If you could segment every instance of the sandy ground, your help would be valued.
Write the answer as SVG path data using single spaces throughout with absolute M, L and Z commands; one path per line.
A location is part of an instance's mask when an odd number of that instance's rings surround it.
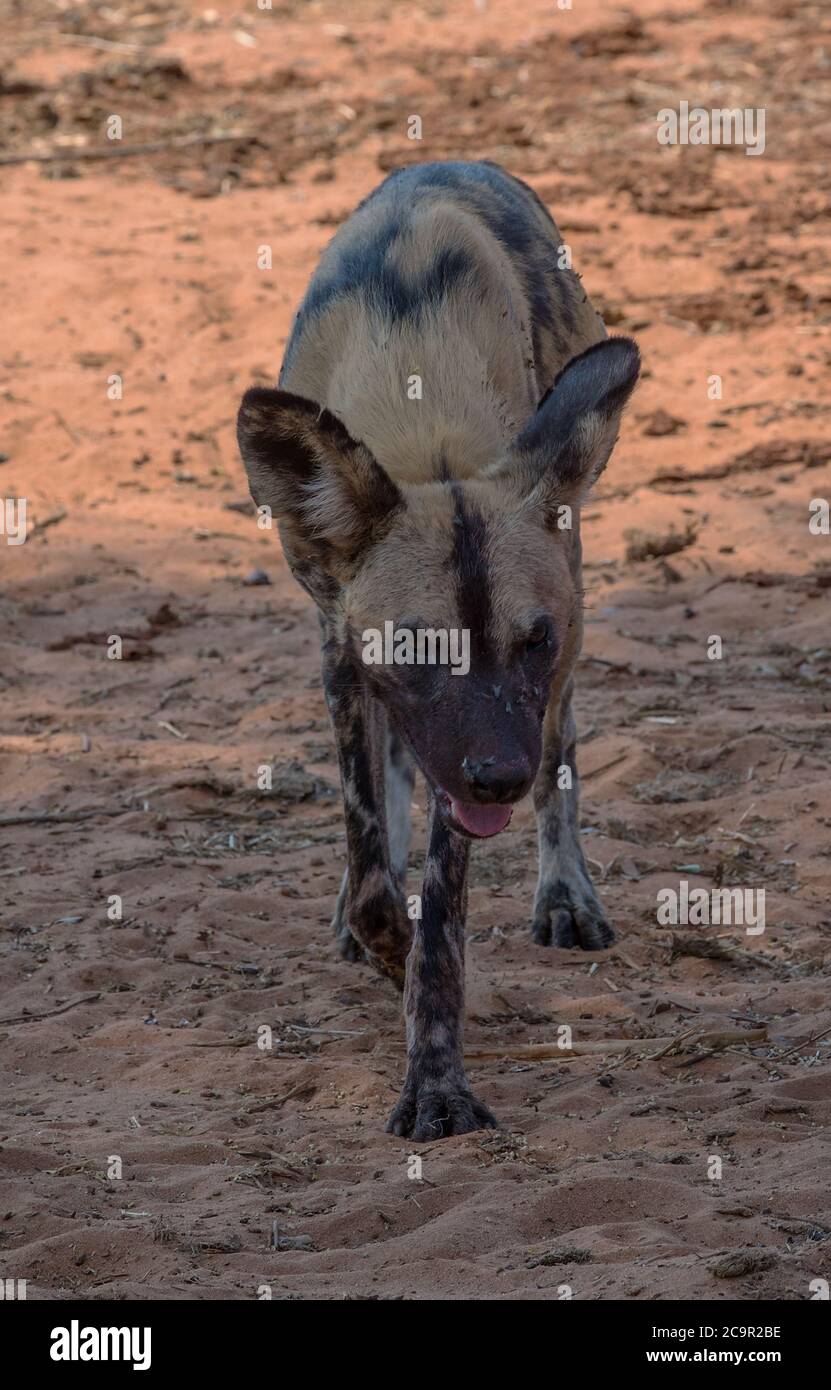
M 563 12 L 544 0 L 392 6 L 373 0 L 300 4 L 59 3 L 5 3 L 1 31 L 14 56 L 0 78 L 3 153 L 108 148 L 107 117 L 122 117 L 123 146 L 220 133 L 235 138 L 132 158 L 25 163 L 2 168 L 2 496 L 28 498 L 30 535 L 24 546 L 0 545 L 2 660 L 0 1266 L 35 1298 L 254 1298 L 263 1284 L 278 1298 L 557 1298 L 566 1285 L 578 1299 L 807 1299 L 811 1280 L 831 1276 L 828 1165 L 831 927 L 829 538 L 808 533 L 809 500 L 829 496 L 829 216 L 828 15 L 819 4 L 634 0 L 628 10 L 586 0 Z M 623 439 L 585 520 L 587 639 L 579 680 L 584 835 L 620 945 L 596 957 L 532 946 L 528 930 L 536 863 L 532 817 L 525 807 L 497 842 L 476 848 L 469 932 L 468 1049 L 503 1049 L 553 1040 L 564 1022 L 578 1041 L 679 1036 L 691 1029 L 767 1027 L 767 1042 L 701 1056 L 634 1044 L 631 1057 L 471 1059 L 470 1080 L 504 1127 L 422 1148 L 423 1182 L 408 1178 L 408 1145 L 383 1133 L 405 1067 L 400 1002 L 383 980 L 336 957 L 328 923 L 345 856 L 332 745 L 319 684 L 315 618 L 269 533 L 256 530 L 232 431 L 239 395 L 249 383 L 274 380 L 295 302 L 331 232 L 388 168 L 413 159 L 490 156 L 531 181 L 556 214 L 588 289 L 613 327 L 638 336 L 647 366 Z M 709 928 L 739 952 L 722 960 L 671 952 L 672 928 L 656 925 L 656 891 L 680 881 L 766 889 L 766 932 Z M 767 108 L 765 156 L 728 148 L 658 147 L 655 113 L 680 102 Z M 755 1252 L 725 1279 L 712 1266 L 735 1249 Z M 273 792 L 257 791 L 257 766 L 274 764 Z M 417 787 L 416 850 L 424 843 L 424 791 Z M 650 555 L 671 532 L 686 542 L 671 555 Z M 421 113 L 424 140 L 408 141 L 406 119 Z M 123 637 L 123 660 L 107 659 L 112 634 Z M 707 659 L 712 634 L 723 638 L 723 660 Z M 260 246 L 272 246 L 273 270 L 258 269 Z M 271 586 L 244 583 L 259 568 Z

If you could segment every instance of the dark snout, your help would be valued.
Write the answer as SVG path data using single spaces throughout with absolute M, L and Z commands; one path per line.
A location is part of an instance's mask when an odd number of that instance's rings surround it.
M 388 688 L 385 702 L 398 732 L 408 746 L 434 794 L 443 819 L 452 830 L 469 837 L 484 838 L 500 833 L 510 823 L 512 808 L 531 791 L 540 765 L 542 724 L 548 683 L 532 690 L 522 678 L 511 680 L 500 672 L 497 680 L 490 671 L 485 679 L 472 676 L 461 682 L 448 675 L 441 689 L 441 718 L 436 718 L 437 701 L 401 697 L 401 685 Z
M 534 771 L 528 758 L 522 757 L 506 760 L 493 756 L 480 759 L 465 757 L 462 764 L 462 772 L 472 800 L 481 804 L 510 804 L 520 799 L 530 787 L 534 776 Z
M 466 755 L 457 767 L 456 776 L 447 778 L 439 793 L 439 803 L 445 819 L 459 833 L 478 838 L 489 837 L 502 831 L 510 821 L 513 806 L 531 789 L 539 761 L 539 745 L 534 739 L 528 740 L 534 747 L 523 746 L 517 738 L 505 737 L 510 750 L 488 755 Z

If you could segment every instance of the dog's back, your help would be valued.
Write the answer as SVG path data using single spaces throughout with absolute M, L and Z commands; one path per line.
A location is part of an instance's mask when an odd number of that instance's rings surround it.
M 362 441 L 395 480 L 406 483 L 474 477 L 495 459 L 533 411 L 565 362 L 605 336 L 603 325 L 571 269 L 556 226 L 534 192 L 494 164 L 482 163 L 430 163 L 394 172 L 349 218 L 325 252 L 299 311 L 289 339 L 280 380 L 280 387 L 326 406 Z

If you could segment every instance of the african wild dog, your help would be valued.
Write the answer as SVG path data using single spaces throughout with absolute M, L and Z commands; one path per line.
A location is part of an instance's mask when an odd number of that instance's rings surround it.
M 490 1111 L 470 1093 L 462 1061 L 464 940 L 469 842 L 504 830 L 514 804 L 533 788 L 541 855 L 532 934 L 538 944 L 601 949 L 614 939 L 592 886 L 579 840 L 572 677 L 582 638 L 579 506 L 610 456 L 640 366 L 637 346 L 627 337 L 610 338 L 572 270 L 563 268 L 560 234 L 535 193 L 492 163 L 431 163 L 394 172 L 363 202 L 335 236 L 312 279 L 289 338 L 278 389 L 251 388 L 242 399 L 237 434 L 255 502 L 272 508 L 290 568 L 321 610 L 324 686 L 338 748 L 345 808 L 348 863 L 333 922 L 343 955 L 365 957 L 404 988 L 409 1063 L 403 1093 L 388 1122 L 391 1132 L 421 1141 L 495 1124 Z M 360 637 L 390 620 L 399 628 L 470 629 L 470 673 L 458 679 L 443 665 L 364 665 Z M 430 822 L 420 921 L 409 923 L 404 894 L 414 763 L 424 775 L 430 792 Z M 571 788 L 560 790 L 557 769 L 571 767 Z M 421 399 L 409 399 L 412 377 L 423 380 Z

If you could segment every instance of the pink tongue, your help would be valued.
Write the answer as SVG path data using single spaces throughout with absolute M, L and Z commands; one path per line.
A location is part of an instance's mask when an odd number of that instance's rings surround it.
M 506 827 L 511 818 L 512 807 L 500 805 L 482 805 L 475 803 L 464 803 L 451 798 L 451 813 L 454 819 L 472 835 L 483 837 L 496 835 Z

